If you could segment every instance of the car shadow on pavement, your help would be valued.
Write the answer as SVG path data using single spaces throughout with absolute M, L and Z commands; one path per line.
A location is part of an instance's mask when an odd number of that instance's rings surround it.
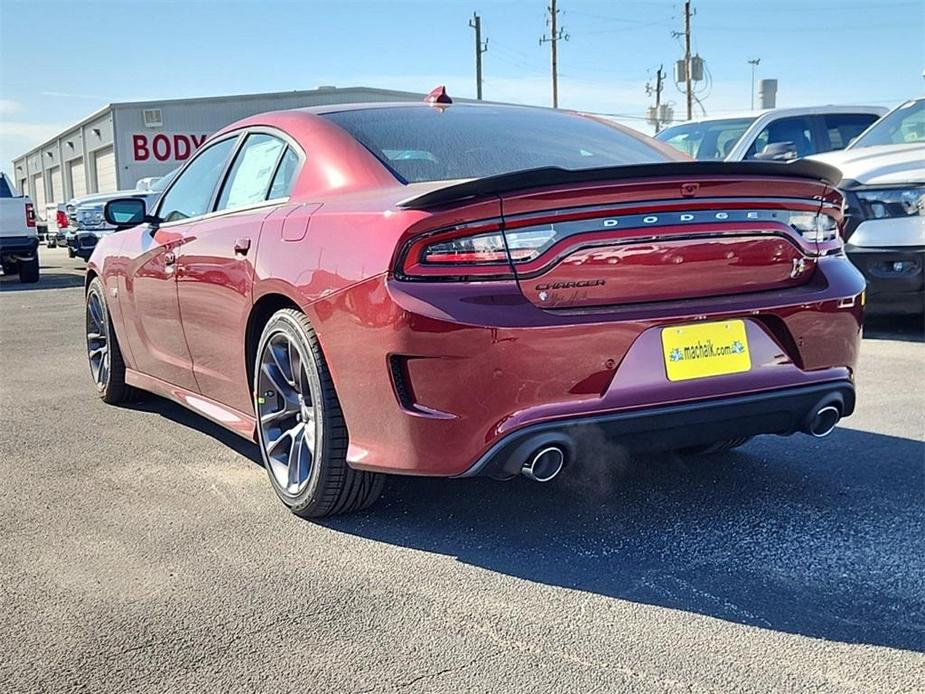
M 824 442 L 803 438 L 762 437 L 738 451 L 712 458 L 682 458 L 672 454 L 630 458 L 618 450 L 598 451 L 598 465 L 565 470 L 553 483 L 542 485 L 520 478 L 507 484 L 485 479 L 451 480 L 390 477 L 381 501 L 364 513 L 325 520 L 326 527 L 372 540 L 451 556 L 464 563 L 535 582 L 699 614 L 748 625 L 831 640 L 917 650 L 925 649 L 925 443 L 841 428 Z
M 224 445 L 262 467 L 263 463 L 258 446 L 236 434 L 204 417 L 167 399 L 146 393 L 144 398 L 136 402 L 122 404 L 122 407 L 136 411 L 156 414 L 177 423 L 205 434 L 219 441 Z
M 20 282 L 18 276 L 6 276 L 0 277 L 0 292 L 14 292 L 81 287 L 84 283 L 84 277 L 78 274 L 65 272 L 61 273 L 49 272 L 43 266 L 38 283 L 24 284 Z

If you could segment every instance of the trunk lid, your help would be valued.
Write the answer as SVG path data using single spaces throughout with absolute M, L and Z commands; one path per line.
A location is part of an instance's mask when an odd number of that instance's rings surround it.
M 513 275 L 526 299 L 543 308 L 576 308 L 653 302 L 785 289 L 811 281 L 819 255 L 840 250 L 837 228 L 842 219 L 841 196 L 835 188 L 841 172 L 820 162 L 802 160 L 787 164 L 773 162 L 674 162 L 582 170 L 543 168 L 449 184 L 401 201 L 399 207 L 430 212 L 434 220 L 452 216 L 455 226 L 436 238 L 426 237 L 403 255 L 403 268 L 411 275 L 421 272 L 446 279 L 480 279 Z M 463 207 L 491 201 L 499 206 L 501 216 L 461 225 L 455 217 Z
M 791 223 L 796 218 L 813 219 L 819 213 L 828 187 L 820 182 L 759 177 L 750 178 L 705 176 L 560 186 L 539 191 L 501 194 L 503 226 L 515 276 L 526 299 L 543 308 L 573 308 L 643 303 L 782 289 L 807 283 L 814 273 L 818 243 L 795 229 Z

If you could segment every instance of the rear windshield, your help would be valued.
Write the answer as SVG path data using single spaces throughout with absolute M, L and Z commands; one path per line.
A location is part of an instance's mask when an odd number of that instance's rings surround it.
M 0 176 L 0 198 L 10 198 L 14 197 L 13 193 L 7 181 L 5 176 Z
M 755 119 L 751 118 L 737 118 L 681 124 L 664 130 L 658 134 L 656 138 L 699 160 L 723 160 L 732 150 L 738 141 Z
M 383 162 L 405 183 L 477 178 L 523 170 L 553 166 L 571 170 L 668 161 L 668 157 L 646 141 L 645 135 L 635 137 L 600 122 L 572 114 L 542 109 L 455 105 L 442 109 L 416 106 L 346 111 L 323 115 L 348 132 Z

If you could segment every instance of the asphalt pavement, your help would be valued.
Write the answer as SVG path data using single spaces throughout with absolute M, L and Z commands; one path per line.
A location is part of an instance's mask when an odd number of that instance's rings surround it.
M 921 321 L 879 321 L 868 330 L 861 352 L 858 411 L 826 439 L 765 437 L 713 460 L 603 454 L 545 486 L 525 481 L 389 479 L 381 502 L 367 512 L 316 523 L 300 520 L 277 503 L 253 445 L 166 401 L 152 397 L 129 407 L 108 407 L 95 396 L 83 350 L 82 262 L 42 247 L 42 281 L 36 286 L 0 279 L 0 692 L 190 692 L 194 691 L 407 692 L 707 692 L 921 692 L 925 690 L 925 354 Z

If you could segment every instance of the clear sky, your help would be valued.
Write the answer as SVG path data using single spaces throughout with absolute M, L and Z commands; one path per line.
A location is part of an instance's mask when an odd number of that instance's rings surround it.
M 484 57 L 484 99 L 549 105 L 550 101 L 549 45 L 538 45 L 546 27 L 546 0 L 463 0 L 287 2 L 256 0 L 245 2 L 140 0 L 117 2 L 61 2 L 0 0 L 0 166 L 110 101 L 309 89 L 321 85 L 380 87 L 423 92 L 443 82 L 451 95 L 474 97 L 474 33 L 467 22 L 478 10 L 489 47 Z M 700 96 L 708 114 L 717 115 L 749 107 L 751 58 L 761 58 L 757 77 L 779 79 L 778 106 L 848 103 L 892 105 L 925 91 L 925 0 L 694 0 L 694 50 L 706 59 L 713 86 Z M 643 87 L 662 63 L 668 72 L 684 48 L 671 32 L 683 29 L 683 3 L 676 0 L 559 0 L 560 23 L 571 38 L 560 44 L 560 107 L 622 114 L 628 122 L 647 129 L 642 117 L 649 102 Z M 664 96 L 683 113 L 683 96 L 669 83 Z

